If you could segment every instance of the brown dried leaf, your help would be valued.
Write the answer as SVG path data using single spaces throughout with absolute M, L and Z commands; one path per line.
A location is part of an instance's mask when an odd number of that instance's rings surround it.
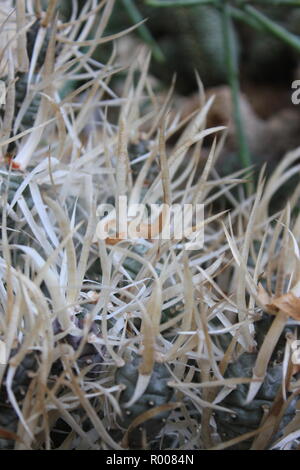
M 0 437 L 4 439 L 11 440 L 20 441 L 20 439 L 18 435 L 12 432 L 6 430 L 2 428 L 0 428 Z
M 278 308 L 276 308 L 273 304 L 273 299 L 269 295 L 260 282 L 258 286 L 257 297 L 258 301 L 262 304 L 266 312 L 270 314 L 275 314 L 278 312 Z
M 270 296 L 269 295 L 260 282 L 258 286 L 258 291 L 257 296 L 259 301 L 264 305 L 269 304 L 271 300 Z
M 279 297 L 275 298 L 274 298 L 272 302 L 272 306 L 274 306 L 280 310 L 296 320 L 300 320 L 300 298 L 296 297 L 292 292 L 289 292 Z
M 270 314 L 277 314 L 279 310 L 296 320 L 300 320 L 300 298 L 296 297 L 292 291 L 277 297 L 274 296 L 272 297 L 268 294 L 261 284 L 259 284 L 257 297 L 260 303 L 265 307 L 265 311 Z

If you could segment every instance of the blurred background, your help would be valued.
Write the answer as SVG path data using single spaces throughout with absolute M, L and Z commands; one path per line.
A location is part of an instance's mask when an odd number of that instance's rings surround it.
M 130 34 L 121 38 L 117 43 L 118 59 L 122 65 L 129 65 L 135 59 L 134 48 L 146 43 L 152 51 L 151 73 L 155 81 L 156 89 L 160 92 L 169 88 L 175 73 L 176 77 L 175 87 L 177 106 L 187 115 L 199 106 L 199 95 L 195 71 L 197 71 L 205 88 L 207 96 L 215 95 L 215 100 L 209 115 L 209 126 L 224 124 L 228 126 L 228 137 L 219 165 L 227 173 L 252 162 L 258 167 L 267 161 L 269 170 L 273 169 L 286 152 L 300 145 L 300 106 L 292 103 L 292 82 L 300 78 L 300 2 L 287 0 L 241 1 L 214 2 L 210 5 L 198 5 L 191 7 L 177 6 L 178 0 L 170 7 L 150 6 L 143 0 L 117 0 L 106 34 L 117 33 L 132 26 L 142 19 L 146 19 L 145 23 Z M 225 30 L 230 43 L 231 73 L 224 38 L 224 21 L 222 4 L 227 6 L 230 17 Z M 111 53 L 111 46 L 102 45 L 95 51 L 94 58 L 104 62 Z M 71 16 L 72 0 L 65 0 L 61 2 L 61 13 L 66 21 Z M 233 90 L 234 84 L 238 109 L 235 109 Z M 79 0 L 79 8 L 84 8 L 85 1 Z M 163 0 L 156 0 L 157 5 L 162 4 Z

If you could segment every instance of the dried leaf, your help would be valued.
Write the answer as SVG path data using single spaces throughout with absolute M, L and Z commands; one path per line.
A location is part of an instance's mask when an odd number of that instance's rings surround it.
M 273 300 L 271 306 L 276 308 L 280 310 L 288 315 L 298 321 L 300 320 L 300 298 L 296 297 L 292 292 L 288 292 L 288 293 L 274 299 Z

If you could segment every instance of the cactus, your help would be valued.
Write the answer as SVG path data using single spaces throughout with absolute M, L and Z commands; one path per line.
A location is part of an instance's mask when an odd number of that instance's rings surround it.
M 260 405 L 273 402 L 280 396 L 283 366 L 287 364 L 292 376 L 298 370 L 290 361 L 289 348 L 299 320 L 299 216 L 297 212 L 300 191 L 298 185 L 282 213 L 273 215 L 272 201 L 279 188 L 298 172 L 299 150 L 289 154 L 264 183 L 263 174 L 252 196 L 240 198 L 242 188 L 233 195 L 232 187 L 245 182 L 244 174 L 219 176 L 211 170 L 220 149 L 213 147 L 203 169 L 200 152 L 206 136 L 218 138 L 224 127 L 205 129 L 208 105 L 183 121 L 168 110 L 171 102 L 163 105 L 148 81 L 147 52 L 142 49 L 130 67 L 124 89 L 118 92 L 110 88 L 110 80 L 118 69 L 113 56 L 106 66 L 88 57 L 85 47 L 97 45 L 103 38 L 91 38 L 92 21 L 82 24 L 79 16 L 67 26 L 56 19 L 59 40 L 64 44 L 50 73 L 58 79 L 52 82 L 47 122 L 39 112 L 40 127 L 18 136 L 17 153 L 10 170 L 1 170 L 0 317 L 0 346 L 7 349 L 8 364 L 0 367 L 0 447 L 16 449 L 81 449 L 114 450 L 132 448 L 194 450 L 225 447 L 227 440 L 250 428 L 258 431 L 262 418 Z M 116 203 L 119 195 L 126 195 L 129 202 L 151 204 L 167 201 L 183 209 L 185 203 L 206 205 L 205 242 L 202 248 L 190 250 L 184 233 L 179 240 L 173 232 L 168 240 L 152 237 L 145 230 L 139 242 L 129 236 L 114 242 L 97 236 L 98 205 L 104 202 Z M 279 431 L 290 447 L 299 446 L 299 439 L 286 422 L 297 428 L 296 402 L 292 401 Z M 251 377 L 257 364 L 265 384 L 257 392 L 250 383 L 252 401 L 248 407 L 243 400 L 250 384 L 239 384 L 244 376 Z M 84 69 L 84 86 L 61 98 L 60 83 L 83 80 L 80 68 Z M 101 2 L 99 37 L 103 30 L 113 2 Z M 263 449 L 284 447 L 275 430 Z M 148 163 L 149 153 L 154 161 L 142 183 L 138 176 Z M 24 203 L 10 207 L 21 184 Z M 285 392 L 298 394 L 298 380 L 291 380 Z M 16 69 L 13 48 L 8 55 L 11 70 Z M 87 2 L 84 6 L 98 25 L 91 9 L 95 2 Z M 3 439 L 6 430 L 16 434 L 16 440 Z M 228 208 L 227 199 L 231 205 L 230 219 L 218 207 Z M 149 380 L 142 395 L 138 396 L 143 380 Z M 9 27 L 13 27 L 17 20 L 11 13 Z M 20 231 L 27 233 L 27 240 L 22 239 Z M 137 400 L 127 407 L 134 394 Z M 23 187 L 24 177 L 31 185 Z M 34 73 L 40 75 L 40 63 Z M 42 10 L 41 22 L 47 15 Z M 238 416 L 232 423 L 234 410 Z M 237 388 L 225 395 L 237 383 Z
M 21 121 L 21 126 L 24 126 L 25 130 L 33 126 L 39 107 L 41 99 L 40 94 L 35 94 L 29 104 L 23 117 Z M 15 114 L 16 117 L 25 99 L 27 94 L 28 78 L 28 74 L 24 73 L 19 73 L 18 79 L 16 83 L 16 93 Z M 37 75 L 33 75 L 33 83 L 35 83 L 37 79 Z
M 32 374 L 37 373 L 38 367 L 38 354 L 35 352 L 29 352 L 24 358 L 17 368 L 14 375 L 12 385 L 12 390 L 17 400 L 21 402 L 27 392 L 27 390 L 32 379 Z M 8 396 L 4 384 L 0 388 L 0 428 L 16 433 L 18 422 L 18 417 L 14 409 L 9 402 Z M 13 441 L 5 439 L 0 439 L 0 449 L 8 449 L 13 447 Z M 4 376 L 5 378 L 8 367 L 6 367 L 4 371 Z M 12 351 L 12 358 L 16 352 L 17 351 Z
M 170 380 L 170 375 L 164 364 L 155 363 L 153 371 L 150 381 L 143 395 L 130 407 L 126 407 L 126 403 L 130 400 L 133 394 L 138 377 L 138 368 L 139 360 L 135 358 L 117 370 L 115 379 L 117 384 L 123 384 L 126 388 L 121 394 L 119 402 L 123 413 L 122 418 L 118 420 L 119 425 L 126 430 L 134 420 L 134 419 L 153 408 L 170 403 L 173 396 L 173 390 L 168 385 L 168 380 Z M 138 448 L 142 446 L 143 440 L 143 432 L 145 432 L 145 437 L 148 442 L 153 440 L 157 437 L 164 426 L 167 419 L 171 412 L 169 411 L 159 413 L 136 428 L 133 428 L 129 434 L 129 444 L 131 448 Z
M 266 410 L 270 410 L 282 382 L 282 364 L 270 364 L 264 382 L 255 399 L 248 403 L 246 401 L 248 386 L 243 384 L 239 384 L 236 389 L 229 394 L 220 404 L 230 409 L 233 413 L 218 412 L 215 413 L 217 428 L 223 440 L 229 440 L 256 429 L 261 425 L 262 419 Z M 227 377 L 250 377 L 252 374 L 252 369 L 255 363 L 256 358 L 256 354 L 243 353 L 236 361 L 229 365 L 226 374 Z M 279 432 L 291 421 L 295 414 L 295 409 L 296 399 L 289 405 L 280 423 Z M 231 447 L 234 450 L 244 450 L 250 448 L 253 439 L 249 439 Z M 272 438 L 274 440 L 279 436 L 277 435 Z

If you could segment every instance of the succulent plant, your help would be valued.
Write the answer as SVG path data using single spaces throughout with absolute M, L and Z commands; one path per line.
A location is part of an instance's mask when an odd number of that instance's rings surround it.
M 18 200 L 11 210 L 5 204 L 5 197 L 1 197 L 2 221 L 0 251 L 0 346 L 6 345 L 9 362 L 0 378 L 0 438 L 7 430 L 17 434 L 16 439 L 0 440 L 2 448 L 27 449 L 77 449 L 118 450 L 123 447 L 138 448 L 191 450 L 226 447 L 227 439 L 252 426 L 257 430 L 262 416 L 260 405 L 271 401 L 282 385 L 281 366 L 274 364 L 278 350 L 283 352 L 283 362 L 290 368 L 289 345 L 299 320 L 299 215 L 293 212 L 299 204 L 299 186 L 281 213 L 272 215 L 271 202 L 280 185 L 299 172 L 299 149 L 287 156 L 263 186 L 263 175 L 253 194 L 239 199 L 240 190 L 232 196 L 232 187 L 244 183 L 244 172 L 220 178 L 212 169 L 222 143 L 213 144 L 209 158 L 202 164 L 201 151 L 204 138 L 217 137 L 224 127 L 204 128 L 209 104 L 199 100 L 199 110 L 183 120 L 167 112 L 170 102 L 157 97 L 148 76 L 148 54 L 143 48 L 129 67 L 127 79 L 121 92 L 111 89 L 110 78 L 120 70 L 114 56 L 106 66 L 91 57 L 93 48 L 108 41 L 104 31 L 114 0 L 100 2 L 99 17 L 92 8 L 95 2 L 84 2 L 82 16 L 77 14 L 75 0 L 71 4 L 74 20 L 65 25 L 45 11 L 40 12 L 42 22 L 57 23 L 57 41 L 64 43 L 50 68 L 51 88 L 45 79 L 38 83 L 42 97 L 35 128 L 17 136 L 17 152 L 10 170 L 1 170 L 2 194 L 8 193 L 8 203 Z M 157 224 L 157 237 L 150 236 L 147 227 L 139 241 L 130 237 L 115 239 L 97 237 L 98 205 L 109 202 L 115 204 L 119 195 L 127 195 L 129 204 L 144 203 L 147 208 L 154 204 L 205 204 L 205 242 L 202 248 L 188 249 L 186 234 L 161 240 L 161 223 Z M 271 440 L 262 444 L 264 449 L 299 446 L 299 437 L 286 426 L 285 416 L 282 422 L 283 443 L 275 441 L 277 430 Z M 253 373 L 254 367 L 266 381 L 258 392 L 250 382 L 252 399 L 249 409 L 243 400 L 250 380 L 240 387 L 240 379 Z M 18 70 L 17 52 L 22 52 L 23 43 L 8 42 L 9 54 L 0 54 L 1 67 L 7 72 L 7 59 L 11 70 Z M 60 83 L 85 81 L 82 86 L 61 97 Z M 1 32 L 16 28 L 15 9 L 10 8 Z M 33 14 L 27 2 L 16 2 L 16 8 L 20 16 L 25 6 L 24 25 Z M 221 200 L 226 210 L 227 199 L 231 205 L 231 214 L 217 212 L 215 201 Z M 5 121 L 13 126 L 13 108 L 3 108 Z M 138 396 L 143 379 L 150 379 L 143 394 Z M 237 414 L 235 427 L 225 409 Z M 295 396 L 299 386 L 297 379 L 290 384 Z M 93 22 L 99 33 L 95 39 L 90 34 Z M 286 417 L 294 415 L 295 405 L 292 401 Z M 290 422 L 299 429 L 297 412 Z M 39 62 L 34 74 L 43 73 Z M 237 381 L 237 389 L 225 396 Z M 127 406 L 135 393 L 136 401 Z
M 117 384 L 121 384 L 125 386 L 125 390 L 121 393 L 119 401 L 123 416 L 118 421 L 121 428 L 129 432 L 128 440 L 130 448 L 141 448 L 143 444 L 143 439 L 149 442 L 156 438 L 164 426 L 171 411 L 164 411 L 157 414 L 136 427 L 129 429 L 135 419 L 144 413 L 163 405 L 170 403 L 173 397 L 173 389 L 167 385 L 170 379 L 170 375 L 165 365 L 157 363 L 154 366 L 150 381 L 143 395 L 131 406 L 127 408 L 126 404 L 132 397 L 138 378 L 138 370 L 139 360 L 137 357 L 117 370 L 115 378 Z
M 32 379 L 32 374 L 37 373 L 38 367 L 38 353 L 33 351 L 27 354 L 16 369 L 14 375 L 11 388 L 17 400 L 22 404 L 22 400 L 26 394 L 30 383 Z M 16 433 L 19 419 L 13 406 L 10 404 L 5 385 L 3 384 L 0 388 L 0 428 L 11 432 Z M 0 438 L 0 449 L 4 449 L 13 448 L 13 441 Z M 8 365 L 4 370 L 4 383 L 8 368 Z M 12 351 L 12 358 L 16 352 L 17 351 Z
M 41 24 L 40 19 L 37 19 L 30 28 L 27 32 L 27 53 L 30 61 L 32 59 L 36 38 L 40 28 L 45 28 Z M 47 27 L 45 36 L 43 42 L 36 60 L 36 70 L 40 69 L 44 64 L 51 34 L 51 27 Z M 56 54 L 58 54 L 59 48 L 56 49 Z
M 248 385 L 244 384 L 239 384 L 220 404 L 230 409 L 233 413 L 228 413 L 220 411 L 215 411 L 215 417 L 218 431 L 224 441 L 226 441 L 256 429 L 261 425 L 265 412 L 271 409 L 277 393 L 281 386 L 282 382 L 282 364 L 270 364 L 263 383 L 255 398 L 249 403 L 246 402 L 248 389 Z M 243 353 L 237 360 L 229 365 L 226 372 L 226 377 L 251 377 L 256 358 L 256 354 Z M 295 415 L 295 409 L 296 399 L 289 404 L 280 424 L 279 432 L 290 422 Z M 235 450 L 250 449 L 253 439 L 248 439 L 230 447 Z M 274 440 L 279 436 L 277 435 L 272 438 Z
M 105 347 L 99 348 L 97 349 L 93 344 L 86 342 L 82 345 L 82 336 L 69 334 L 62 339 L 61 344 L 65 344 L 70 345 L 75 353 L 80 347 L 80 354 L 76 360 L 76 364 L 74 363 L 75 372 L 76 370 L 75 365 L 80 370 L 88 368 L 86 375 L 89 380 L 97 380 L 103 370 L 103 364 L 105 353 Z M 76 324 L 81 331 L 84 327 L 84 319 L 88 312 L 88 308 L 83 308 L 81 313 L 82 317 L 76 319 Z M 59 359 L 53 363 L 52 370 L 52 374 L 58 375 L 62 372 L 63 368 L 61 361 Z M 99 333 L 100 325 L 95 322 L 90 327 L 89 333 L 97 336 Z M 56 320 L 53 327 L 56 334 L 63 331 Z
M 2 404 L 0 407 L 0 428 L 12 433 L 16 433 L 18 422 L 18 417 L 16 413 L 13 408 L 9 405 Z M 0 438 L 0 450 L 5 450 L 12 449 L 14 445 L 13 441 L 8 439 Z
M 29 386 L 34 376 L 39 373 L 39 361 L 40 353 L 36 351 L 29 352 L 17 367 L 14 374 L 11 389 L 17 401 L 21 404 L 28 391 Z M 99 353 L 97 349 L 91 344 L 84 343 L 76 362 L 70 364 L 76 375 L 78 371 L 86 370 L 85 376 L 89 381 L 98 380 L 103 370 L 104 349 L 102 347 L 103 353 Z M 15 410 L 10 401 L 6 386 L 6 380 L 9 364 L 4 369 L 4 377 L 2 385 L 0 389 L 0 428 L 6 431 L 16 433 L 19 420 Z M 49 385 L 51 386 L 63 372 L 63 364 L 61 359 L 57 359 L 52 365 L 49 375 Z M 82 337 L 78 336 L 68 335 L 59 344 L 67 344 L 71 346 L 75 353 L 81 346 Z M 0 449 L 13 448 L 13 441 L 0 438 Z M 54 440 L 61 442 L 56 434 L 64 426 L 61 422 L 55 429 L 52 434 Z M 53 331 L 57 334 L 62 331 L 57 322 L 54 322 Z M 97 333 L 98 329 L 95 323 L 91 328 L 91 332 Z M 79 320 L 78 324 L 79 328 L 83 329 L 83 321 Z M 13 359 L 17 351 L 13 350 L 10 359 Z M 62 396 L 66 391 L 63 387 L 60 392 Z
M 14 172 L 9 173 L 4 173 L 1 175 L 2 193 L 3 195 L 8 188 L 7 197 L 7 201 L 9 204 L 12 203 L 14 197 L 21 184 L 22 184 L 26 176 L 22 173 Z M 31 197 L 29 188 L 27 185 L 22 194 L 25 199 L 29 209 L 32 209 L 33 205 L 33 201 Z
M 32 127 L 34 124 L 35 119 L 40 105 L 41 97 L 39 94 L 35 94 L 29 103 L 25 113 L 21 121 L 21 125 L 26 129 Z M 16 93 L 15 114 L 16 117 L 25 99 L 27 94 L 28 80 L 28 73 L 19 73 L 17 78 L 16 87 Z M 34 83 L 36 83 L 38 76 L 33 74 L 32 81 Z

